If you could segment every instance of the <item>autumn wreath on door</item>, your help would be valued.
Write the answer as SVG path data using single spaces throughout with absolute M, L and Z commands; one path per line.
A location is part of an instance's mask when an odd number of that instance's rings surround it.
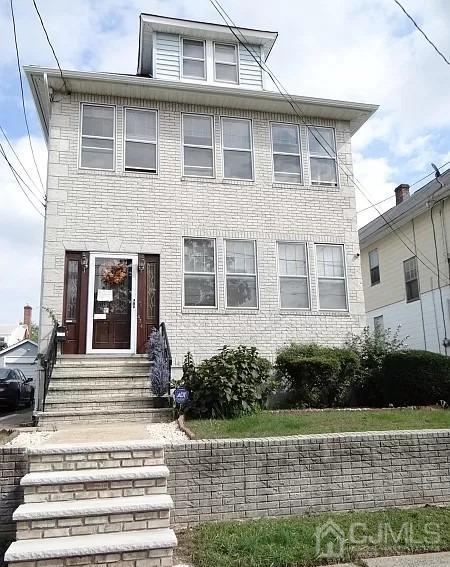
M 127 277 L 128 273 L 128 269 L 126 264 L 122 262 L 118 262 L 120 263 L 113 264 L 107 268 L 103 269 L 101 277 L 103 282 L 108 285 L 115 286 L 121 285 Z

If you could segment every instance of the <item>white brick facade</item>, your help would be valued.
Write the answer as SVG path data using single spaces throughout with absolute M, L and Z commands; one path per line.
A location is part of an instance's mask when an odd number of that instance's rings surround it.
M 185 353 L 190 350 L 196 360 L 213 355 L 223 344 L 256 346 L 262 354 L 272 358 L 279 347 L 290 341 L 315 341 L 326 344 L 341 344 L 349 332 L 358 332 L 364 324 L 364 307 L 357 235 L 354 190 L 347 177 L 340 172 L 340 188 L 310 186 L 306 126 L 300 125 L 304 181 L 303 186 L 273 183 L 270 132 L 270 121 L 293 122 L 293 116 L 185 105 L 156 101 L 118 98 L 73 93 L 69 96 L 58 96 L 58 102 L 53 103 L 50 127 L 48 176 L 48 202 L 45 232 L 43 282 L 41 305 L 54 311 L 59 321 L 62 317 L 65 250 L 160 254 L 161 272 L 160 319 L 166 323 L 176 366 L 180 366 Z M 218 303 L 217 309 L 182 308 L 182 236 L 200 236 L 216 238 Z M 116 155 L 114 172 L 82 169 L 78 166 L 80 108 L 81 101 L 116 105 Z M 224 238 L 256 239 L 258 263 L 259 309 L 226 309 L 224 294 Z M 158 109 L 159 127 L 159 170 L 158 175 L 123 171 L 123 106 Z M 308 247 L 310 279 L 311 309 L 306 311 L 281 311 L 279 307 L 276 244 L 278 240 L 305 241 Z M 181 166 L 181 112 L 214 113 L 216 179 L 183 178 Z M 222 180 L 220 115 L 252 118 L 255 173 L 255 182 Z M 344 244 L 349 304 L 348 312 L 319 312 L 318 304 L 314 246 L 316 242 Z M 335 127 L 339 161 L 348 168 L 352 167 L 349 122 L 311 119 L 307 123 Z M 44 312 L 41 329 L 44 343 L 52 324 Z

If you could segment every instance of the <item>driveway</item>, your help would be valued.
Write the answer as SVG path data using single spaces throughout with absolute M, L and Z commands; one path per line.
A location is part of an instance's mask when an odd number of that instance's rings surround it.
M 24 409 L 11 412 L 1 409 L 0 412 L 0 429 L 7 429 L 13 427 L 17 427 L 23 424 L 30 424 L 32 417 L 32 410 L 28 408 Z

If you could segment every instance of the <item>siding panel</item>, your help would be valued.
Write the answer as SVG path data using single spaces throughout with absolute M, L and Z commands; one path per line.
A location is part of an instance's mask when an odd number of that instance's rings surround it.
M 156 38 L 155 77 L 157 78 L 171 80 L 178 80 L 180 76 L 180 49 L 179 36 L 174 34 L 157 33 Z
M 242 86 L 261 89 L 263 87 L 262 80 L 262 71 L 258 64 L 245 47 L 239 46 L 239 69 L 240 83 Z M 260 48 L 257 46 L 248 46 L 250 50 L 254 53 L 255 57 L 259 60 L 260 56 Z

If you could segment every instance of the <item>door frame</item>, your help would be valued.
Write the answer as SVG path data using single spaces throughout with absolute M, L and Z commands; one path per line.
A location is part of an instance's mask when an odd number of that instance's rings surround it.
M 136 354 L 137 319 L 137 311 L 136 307 L 137 299 L 137 281 L 138 267 L 138 254 L 102 252 L 91 252 L 89 258 L 89 264 L 90 268 L 89 272 L 88 295 L 87 318 L 86 345 L 86 354 Z M 130 330 L 130 349 L 96 349 L 92 348 L 93 330 L 94 287 L 95 279 L 95 262 L 98 257 L 103 258 L 120 258 L 132 260 L 132 277 Z

